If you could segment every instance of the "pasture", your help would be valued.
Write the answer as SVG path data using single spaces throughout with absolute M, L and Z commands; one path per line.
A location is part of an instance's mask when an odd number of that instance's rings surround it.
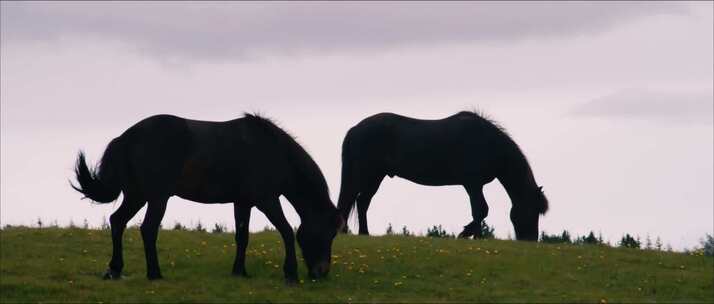
M 235 251 L 233 233 L 215 234 L 191 231 L 160 231 L 158 243 L 159 259 L 165 279 L 157 281 L 147 281 L 143 247 L 139 231 L 135 228 L 128 229 L 124 236 L 125 276 L 116 282 L 101 280 L 111 254 L 111 239 L 108 231 L 73 228 L 7 228 L 0 231 L 0 302 L 263 302 L 590 302 L 714 302 L 714 258 L 667 252 L 626 249 L 597 246 L 558 245 L 500 240 L 464 240 L 395 236 L 370 237 L 339 234 L 333 246 L 333 263 L 329 278 L 318 281 L 308 280 L 304 263 L 299 263 L 300 285 L 289 287 L 284 285 L 282 265 L 284 255 L 282 240 L 277 232 L 252 233 L 245 263 L 251 278 L 237 278 L 230 275 Z

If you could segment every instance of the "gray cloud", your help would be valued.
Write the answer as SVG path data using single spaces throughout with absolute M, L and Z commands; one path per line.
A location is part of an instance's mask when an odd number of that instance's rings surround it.
M 413 3 L 396 2 L 382 3 L 360 2 L 354 3 L 249 3 L 227 2 L 215 3 L 179 2 L 143 3 L 121 2 L 102 3 L 34 2 L 2 2 L 2 43 L 66 38 L 98 38 L 123 42 L 154 55 L 203 60 L 232 58 L 262 54 L 364 49 L 386 47 L 470 42 L 497 43 L 533 38 L 568 37 L 601 32 L 628 21 L 659 14 L 688 14 L 689 8 L 682 3 L 624 2 L 593 3 L 581 2 L 503 2 Z
M 683 123 L 713 123 L 714 98 L 711 88 L 707 90 L 691 91 L 669 91 L 645 89 L 627 89 L 618 91 L 612 94 L 595 99 L 574 108 L 572 114 L 578 115 L 608 117 L 631 118 Z

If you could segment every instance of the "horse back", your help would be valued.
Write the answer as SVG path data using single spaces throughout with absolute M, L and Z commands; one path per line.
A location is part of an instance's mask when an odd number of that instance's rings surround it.
M 130 128 L 123 136 L 128 136 L 130 160 L 135 187 L 146 197 L 165 197 L 175 195 L 194 201 L 204 203 L 224 203 L 242 200 L 253 200 L 270 192 L 277 192 L 282 179 L 280 170 L 286 166 L 277 146 L 271 144 L 270 136 L 252 127 L 242 119 L 223 122 L 215 122 L 191 120 L 169 115 L 156 115 L 143 120 Z
M 360 150 L 351 154 L 363 159 L 362 163 L 374 163 L 389 176 L 396 175 L 421 184 L 434 185 L 465 184 L 465 180 L 492 181 L 496 165 L 500 163 L 498 150 L 501 145 L 498 135 L 487 122 L 472 116 L 460 113 L 443 119 L 433 120 L 416 119 L 390 113 L 381 113 L 367 118 L 351 129 L 348 135 L 353 137 L 350 141 L 356 142 L 351 146 Z

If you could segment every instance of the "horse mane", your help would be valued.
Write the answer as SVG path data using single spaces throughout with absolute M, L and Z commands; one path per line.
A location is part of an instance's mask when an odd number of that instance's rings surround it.
M 482 123 L 486 127 L 490 128 L 503 138 L 504 142 L 512 153 L 512 155 L 519 162 L 523 164 L 527 175 L 532 178 L 533 174 L 529 162 L 527 158 L 520 148 L 520 147 L 512 138 L 505 128 L 499 123 L 480 110 L 474 110 L 470 111 L 461 111 L 451 117 L 459 117 L 472 118 Z M 549 203 L 542 190 L 538 189 L 538 205 L 535 206 L 537 211 L 541 214 L 545 214 L 549 207 Z
M 318 196 L 324 196 L 333 208 L 329 195 L 329 189 L 324 176 L 319 167 L 316 163 L 303 147 L 298 143 L 294 136 L 293 136 L 283 129 L 270 119 L 256 113 L 245 113 L 244 114 L 245 120 L 262 129 L 272 136 L 287 149 L 289 149 L 288 158 L 295 171 L 304 174 L 300 177 L 310 186 L 306 189 L 317 189 L 318 193 L 313 193 Z

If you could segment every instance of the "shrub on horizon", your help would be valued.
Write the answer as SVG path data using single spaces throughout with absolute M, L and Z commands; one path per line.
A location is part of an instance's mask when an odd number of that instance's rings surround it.
M 199 220 L 195 228 L 195 231 L 200 232 L 206 232 L 206 230 L 204 226 L 202 224 L 200 220 Z
M 480 239 L 495 239 L 495 227 L 491 226 L 488 225 L 484 219 L 481 223 L 480 227 L 481 235 Z
M 563 230 L 563 232 L 559 235 L 549 235 L 544 232 L 545 231 L 541 232 L 541 234 L 540 241 L 544 243 L 559 243 L 572 244 L 572 242 L 570 234 L 567 230 Z
M 641 245 L 641 241 L 640 243 L 639 238 L 640 237 L 634 238 L 629 234 L 625 234 L 620 241 L 619 244 L 620 247 L 628 248 L 632 248 L 639 249 Z
M 446 238 L 453 238 L 456 237 L 452 234 L 447 233 L 442 227 L 441 225 L 436 226 L 436 225 L 431 228 L 428 228 L 427 231 L 426 235 L 427 237 Z
M 385 233 L 387 235 L 393 235 L 394 233 L 393 228 L 391 223 L 389 223 Z
M 576 238 L 576 240 L 572 243 L 581 245 L 585 244 L 596 245 L 605 245 L 601 235 L 600 234 L 597 238 L 595 235 L 593 231 L 590 231 L 587 236 L 583 236 Z
M 705 255 L 710 256 L 714 256 L 714 236 L 710 235 L 711 234 L 706 234 L 705 238 L 701 240 L 702 249 L 704 254 Z
M 222 233 L 227 232 L 227 228 L 225 224 L 220 224 L 216 223 L 215 222 L 214 227 L 211 232 L 215 234 L 219 234 Z
M 413 236 L 414 234 L 408 230 L 406 226 L 403 226 L 402 228 L 401 235 L 406 236 Z

